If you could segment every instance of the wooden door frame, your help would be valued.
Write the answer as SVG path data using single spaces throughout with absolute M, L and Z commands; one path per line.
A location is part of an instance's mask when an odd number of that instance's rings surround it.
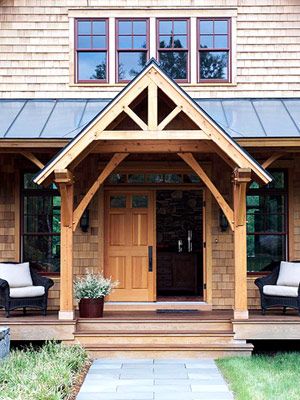
M 105 268 L 105 223 L 104 219 L 105 213 L 105 193 L 108 192 L 112 193 L 115 192 L 134 192 L 149 191 L 153 193 L 153 261 L 153 271 L 155 271 L 155 279 L 153 279 L 153 290 L 154 298 L 153 302 L 157 301 L 157 254 L 156 243 L 157 239 L 156 220 L 156 192 L 160 190 L 183 190 L 187 191 L 194 190 L 201 190 L 204 204 L 202 214 L 203 221 L 202 223 L 203 241 L 205 245 L 203 252 L 203 301 L 210 305 L 212 304 L 212 255 L 211 232 L 211 214 L 212 210 L 211 193 L 206 187 L 201 186 L 200 188 L 195 186 L 167 185 L 158 186 L 152 185 L 141 185 L 137 186 L 129 185 L 124 186 L 112 185 L 104 185 L 103 190 L 100 191 L 99 196 L 99 217 L 101 215 L 99 227 L 99 269 L 104 272 Z

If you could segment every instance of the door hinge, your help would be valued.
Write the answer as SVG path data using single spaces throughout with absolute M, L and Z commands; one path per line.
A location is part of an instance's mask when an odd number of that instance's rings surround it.
M 203 289 L 206 290 L 207 288 L 207 286 L 205 282 L 203 285 Z
M 206 248 L 206 242 L 203 242 L 203 248 Z

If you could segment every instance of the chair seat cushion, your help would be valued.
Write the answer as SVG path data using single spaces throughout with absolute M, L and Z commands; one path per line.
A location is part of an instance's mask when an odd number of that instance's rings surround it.
M 26 286 L 28 287 L 10 288 L 10 297 L 15 298 L 32 297 L 36 297 L 41 296 L 45 294 L 45 290 L 44 286 Z
M 263 288 L 263 293 L 267 295 L 283 297 L 297 297 L 298 295 L 298 287 L 292 286 L 269 285 L 265 285 Z
M 12 288 L 16 288 L 28 286 L 34 285 L 33 284 L 28 261 L 24 263 L 15 264 L 11 263 L 0 263 L 0 278 L 7 281 L 11 289 Z
M 282 261 L 280 265 L 280 269 L 277 281 L 277 285 L 282 286 L 297 286 L 298 288 L 300 281 L 300 263 L 290 262 L 286 262 Z

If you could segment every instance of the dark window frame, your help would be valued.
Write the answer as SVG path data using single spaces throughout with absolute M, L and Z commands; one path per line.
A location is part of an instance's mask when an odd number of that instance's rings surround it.
M 149 60 L 150 46 L 150 20 L 147 16 L 146 18 L 141 17 L 131 18 L 121 17 L 115 19 L 115 61 L 116 59 L 115 66 L 115 75 L 116 83 L 127 83 L 131 80 L 121 79 L 119 77 L 119 53 L 138 52 L 142 52 L 146 53 L 146 57 L 147 61 Z M 146 48 L 134 48 L 132 45 L 132 48 L 119 48 L 119 21 L 127 21 L 131 22 L 140 21 L 146 21 Z M 123 34 L 120 36 L 131 36 L 132 40 L 134 36 L 145 36 L 142 34 L 134 34 L 132 29 L 131 34 Z
M 97 84 L 102 83 L 109 83 L 109 78 L 108 74 L 109 72 L 109 18 L 76 18 L 75 21 L 74 44 L 74 50 L 75 48 L 74 55 L 75 75 L 75 79 L 76 83 L 93 83 Z M 99 79 L 79 80 L 79 63 L 78 58 L 79 53 L 83 53 L 84 52 L 102 53 L 105 52 L 106 54 L 106 79 Z M 78 36 L 85 36 L 89 36 L 93 39 L 93 36 L 104 36 L 102 35 L 94 35 L 93 31 L 89 34 L 81 34 L 79 35 L 78 30 L 78 22 L 86 22 L 92 22 L 92 28 L 93 30 L 93 23 L 98 21 L 105 22 L 105 26 L 106 48 L 93 48 L 92 46 L 89 48 L 82 48 L 78 47 Z
M 156 18 L 156 49 L 157 61 L 160 62 L 160 55 L 159 57 L 160 52 L 187 52 L 187 68 L 186 66 L 187 74 L 187 79 L 176 79 L 175 81 L 178 83 L 190 83 L 190 79 L 191 73 L 190 69 L 191 63 L 191 46 L 190 23 L 190 18 L 186 17 L 174 17 L 174 18 L 163 17 L 161 18 Z M 168 48 L 160 48 L 160 40 L 159 25 L 160 21 L 172 21 L 172 26 L 174 23 L 174 21 L 187 21 L 187 33 L 182 35 L 187 37 L 187 48 L 174 48 L 176 47 Z M 174 35 L 174 31 L 171 35 L 173 42 Z M 170 36 L 169 34 L 164 36 Z
M 284 230 L 281 232 L 247 232 L 247 237 L 250 236 L 260 235 L 267 236 L 265 235 L 274 236 L 282 236 L 286 239 L 284 240 L 285 246 L 285 260 L 281 261 L 285 261 L 289 259 L 289 170 L 285 168 L 271 168 L 267 170 L 272 174 L 274 172 L 283 172 L 284 174 L 285 187 L 283 189 L 277 188 L 269 188 L 265 187 L 254 189 L 249 188 L 247 191 L 247 195 L 261 195 L 261 194 L 265 196 L 274 194 L 277 195 L 283 195 L 285 198 L 285 207 L 283 212 L 273 213 L 261 213 L 264 215 L 284 215 Z M 247 275 L 252 276 L 261 275 L 265 275 L 271 271 L 264 270 L 262 271 L 248 271 L 248 264 L 247 266 Z M 248 206 L 247 209 L 248 212 Z
M 197 35 L 197 82 L 202 84 L 203 83 L 232 83 L 232 21 L 230 17 L 197 17 L 197 25 L 196 29 Z M 200 75 L 200 56 L 201 52 L 225 52 L 225 50 L 228 54 L 227 77 L 227 79 L 202 79 Z M 228 31 L 227 35 L 228 37 L 227 44 L 227 48 L 200 48 L 200 37 L 201 33 L 200 28 L 200 21 L 213 21 L 213 41 L 215 40 L 215 36 L 221 35 L 223 34 L 215 34 L 214 29 L 214 21 L 227 21 L 228 25 Z
M 24 188 L 24 176 L 28 173 L 33 174 L 37 172 L 37 171 L 31 169 L 21 170 L 20 177 L 20 182 L 19 184 L 21 197 L 20 198 L 20 256 L 22 261 L 31 261 L 29 260 L 24 260 L 24 237 L 27 236 L 27 237 L 34 236 L 34 237 L 39 236 L 60 237 L 61 233 L 50 232 L 43 233 L 45 232 L 28 232 L 30 233 L 24 231 L 24 220 L 25 216 L 24 207 L 24 200 L 26 195 L 31 196 L 39 196 L 39 192 L 45 197 L 50 195 L 53 196 L 60 196 L 60 193 L 58 189 L 52 189 L 41 187 L 37 189 L 29 188 Z M 57 272 L 53 271 L 41 271 L 37 270 L 36 272 L 46 276 L 60 276 L 60 271 Z

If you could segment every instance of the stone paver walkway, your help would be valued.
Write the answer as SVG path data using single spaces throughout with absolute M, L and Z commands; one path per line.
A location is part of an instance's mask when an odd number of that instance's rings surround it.
M 112 359 L 94 360 L 76 400 L 178 400 L 233 400 L 233 396 L 218 369 L 214 361 L 210 359 L 163 360 L 159 359 L 130 359 L 124 360 Z

